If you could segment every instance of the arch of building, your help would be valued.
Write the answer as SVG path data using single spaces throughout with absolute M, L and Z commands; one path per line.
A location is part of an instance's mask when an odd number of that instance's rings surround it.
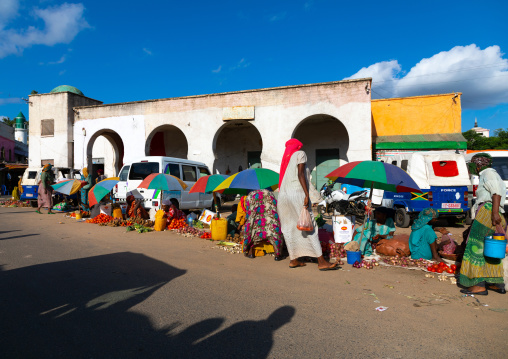
M 263 148 L 263 143 L 261 135 L 258 129 L 251 122 L 244 120 L 234 120 L 228 122 L 220 127 L 215 134 L 213 141 L 213 152 L 214 154 L 213 173 L 219 172 L 223 174 L 232 174 L 244 169 L 262 167 L 261 162 L 261 156 Z
M 145 156 L 163 156 L 187 159 L 188 157 L 188 142 L 186 137 L 182 130 L 173 125 L 166 124 L 155 128 L 148 136 L 145 143 Z
M 303 144 L 303 149 L 307 155 L 307 165 L 311 171 L 312 181 L 313 185 L 319 190 L 328 179 L 324 177 L 332 171 L 344 163 L 348 162 L 349 136 L 347 129 L 340 120 L 330 115 L 324 114 L 316 114 L 305 118 L 298 124 L 294 130 L 292 137 L 300 140 Z
M 111 129 L 102 129 L 93 134 L 88 141 L 86 148 L 86 163 L 89 170 L 93 177 L 96 177 L 96 170 L 99 168 L 103 168 L 106 176 L 110 177 L 113 176 L 117 176 L 123 164 L 124 152 L 124 143 L 120 135 L 115 131 Z M 100 153 L 104 155 L 104 162 L 103 166 L 99 165 L 93 163 L 94 146 L 96 143 L 102 146 Z M 110 146 L 106 145 L 109 141 Z M 104 140 L 100 141 L 102 137 Z

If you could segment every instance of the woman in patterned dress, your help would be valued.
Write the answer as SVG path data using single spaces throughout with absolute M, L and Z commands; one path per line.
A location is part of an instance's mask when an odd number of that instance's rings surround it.
M 245 199 L 245 205 L 246 213 L 244 229 L 245 237 L 243 248 L 244 254 L 250 258 L 254 258 L 254 246 L 264 241 L 271 243 L 274 248 L 276 261 L 281 259 L 281 252 L 283 240 L 279 218 L 277 211 L 277 202 L 272 192 L 268 190 L 264 189 L 262 190 L 252 191 Z
M 506 191 L 506 186 L 497 172 L 492 167 L 492 157 L 485 153 L 480 153 L 472 157 L 470 170 L 473 174 L 479 174 L 479 184 L 476 192 L 477 198 L 475 206 L 472 210 L 476 213 L 475 219 L 471 226 L 464 253 L 459 280 L 460 284 L 465 287 L 461 292 L 468 294 L 487 295 L 490 290 L 503 294 L 507 293 L 505 289 L 503 264 L 501 260 L 484 256 L 484 237 L 506 230 L 506 221 L 503 215 Z

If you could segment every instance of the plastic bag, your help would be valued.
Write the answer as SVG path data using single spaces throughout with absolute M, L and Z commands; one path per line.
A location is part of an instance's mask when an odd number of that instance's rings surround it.
M 307 207 L 304 206 L 300 214 L 297 224 L 297 229 L 301 230 L 302 231 L 313 231 L 314 227 L 313 228 L 313 223 L 309 212 L 307 208 Z

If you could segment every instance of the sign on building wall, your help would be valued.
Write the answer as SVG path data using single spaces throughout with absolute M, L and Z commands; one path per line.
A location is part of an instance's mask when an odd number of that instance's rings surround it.
M 227 107 L 223 108 L 223 121 L 236 120 L 254 120 L 255 111 L 254 110 L 254 106 L 236 106 L 234 107 Z

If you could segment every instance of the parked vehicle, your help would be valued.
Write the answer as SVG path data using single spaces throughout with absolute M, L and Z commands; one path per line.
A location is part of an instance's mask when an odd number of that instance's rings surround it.
M 430 207 L 436 210 L 441 218 L 445 218 L 452 224 L 464 218 L 469 209 L 468 200 L 468 187 L 471 183 L 464 156 L 450 151 L 429 151 L 404 154 L 388 157 L 382 157 L 381 161 L 393 164 L 407 171 L 424 193 L 401 193 L 385 192 L 384 199 L 394 199 L 394 207 L 396 211 L 395 222 L 397 226 L 405 228 L 409 226 L 414 218 L 424 209 Z
M 365 202 L 368 198 L 368 190 L 361 190 L 348 194 L 341 190 L 333 190 L 333 184 L 330 185 L 326 183 L 321 188 L 320 193 L 324 200 L 317 205 L 318 213 L 325 215 L 335 214 L 344 215 L 351 215 L 355 216 L 360 224 L 363 219 L 365 214 Z
M 26 169 L 23 175 L 21 181 L 21 185 L 24 192 L 20 195 L 20 199 L 24 201 L 27 200 L 31 201 L 32 206 L 36 205 L 38 194 L 38 186 L 40 179 L 40 175 L 43 167 L 31 167 Z
M 190 188 L 194 185 L 198 178 L 205 176 L 210 175 L 210 171 L 204 163 L 192 161 L 184 159 L 158 156 L 149 156 L 140 159 L 130 164 L 125 164 L 120 171 L 119 175 L 120 181 L 114 188 L 113 193 L 115 199 L 121 201 L 125 201 L 127 196 L 131 193 L 136 198 L 141 199 L 145 208 L 148 209 L 159 206 L 161 200 L 166 199 L 175 198 L 178 202 L 181 209 L 193 209 L 210 208 L 213 204 L 213 198 L 212 194 L 189 193 Z M 161 192 L 156 190 L 138 189 L 139 184 L 151 173 L 161 173 L 170 174 L 180 179 L 186 183 L 188 187 L 185 191 L 165 191 Z
M 507 186 L 505 208 L 505 213 L 508 212 L 508 151 L 497 151 L 481 151 L 472 153 L 468 153 L 465 157 L 466 162 L 469 163 L 474 155 L 478 153 L 487 153 L 491 155 L 493 159 L 492 168 L 494 168 L 503 180 Z M 472 196 L 470 206 L 474 205 L 476 198 L 476 190 L 478 186 L 479 182 L 479 176 L 475 175 L 470 175 L 471 184 L 470 189 Z M 469 216 L 467 221 L 471 222 L 471 216 Z

